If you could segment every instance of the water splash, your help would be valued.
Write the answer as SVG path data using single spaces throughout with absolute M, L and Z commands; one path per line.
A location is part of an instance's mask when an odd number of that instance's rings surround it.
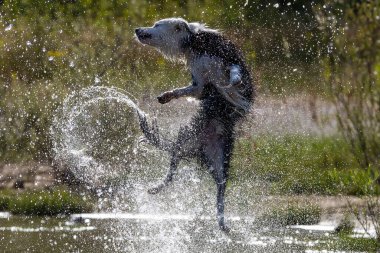
M 73 93 L 66 98 L 61 107 L 56 110 L 51 129 L 50 130 L 53 144 L 54 158 L 55 162 L 59 164 L 59 167 L 68 169 L 74 174 L 75 178 L 91 186 L 100 186 L 113 180 L 120 179 L 134 166 L 139 162 L 137 158 L 139 146 L 137 142 L 139 131 L 137 113 L 144 114 L 133 101 L 131 94 L 119 88 L 98 86 L 93 86 Z

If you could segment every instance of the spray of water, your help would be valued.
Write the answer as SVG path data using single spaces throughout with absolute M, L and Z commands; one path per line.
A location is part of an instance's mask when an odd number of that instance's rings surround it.
M 137 157 L 139 147 L 137 135 L 140 133 L 138 124 L 137 113 L 143 114 L 136 104 L 129 93 L 121 89 L 111 87 L 93 86 L 81 90 L 70 95 L 65 99 L 61 107 L 56 111 L 51 130 L 51 135 L 53 143 L 54 159 L 60 166 L 69 169 L 77 179 L 91 186 L 99 186 L 113 180 L 118 179 L 127 174 L 130 168 L 136 165 L 139 161 Z
M 231 238 L 218 229 L 215 217 L 215 199 L 216 189 L 212 177 L 204 170 L 199 170 L 195 164 L 189 162 L 180 168 L 173 182 L 157 195 L 149 195 L 146 190 L 162 179 L 169 161 L 166 153 L 141 145 L 138 138 L 141 134 L 139 127 L 137 113 L 143 114 L 128 92 L 116 88 L 93 86 L 69 95 L 55 114 L 51 130 L 56 162 L 70 170 L 76 178 L 91 186 L 101 186 L 103 191 L 98 192 L 98 211 L 113 214 L 118 217 L 109 221 L 104 229 L 112 240 L 105 240 L 105 247 L 110 247 L 121 252 L 192 252 L 196 251 L 207 252 L 214 252 L 215 247 L 232 244 Z M 242 220 L 235 214 L 243 212 L 238 208 L 245 205 L 239 204 L 241 194 L 239 189 L 249 189 L 248 185 L 234 186 L 235 192 L 229 192 L 227 197 L 228 203 L 228 221 L 234 224 L 234 228 L 239 227 L 238 239 L 246 244 L 250 240 L 252 220 Z M 112 183 L 121 179 L 117 187 Z M 127 215 L 129 219 L 122 219 Z

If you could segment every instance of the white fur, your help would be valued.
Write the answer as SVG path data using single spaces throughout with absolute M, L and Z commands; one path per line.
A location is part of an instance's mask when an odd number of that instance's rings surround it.
M 153 27 L 141 28 L 143 33 L 149 34 L 150 38 L 139 39 L 141 43 L 152 46 L 159 50 L 167 59 L 185 61 L 189 67 L 195 82 L 196 86 L 192 85 L 171 91 L 174 98 L 185 96 L 199 97 L 205 84 L 208 83 L 213 83 L 221 94 L 230 102 L 242 110 L 247 111 L 250 104 L 240 93 L 238 87 L 242 80 L 241 67 L 234 64 L 226 67 L 221 58 L 216 57 L 205 54 L 200 57 L 196 57 L 189 52 L 184 52 L 181 46 L 181 42 L 189 36 L 189 30 L 194 33 L 201 31 L 219 32 L 208 28 L 204 25 L 199 23 L 189 23 L 185 20 L 181 18 L 170 18 L 157 21 Z M 229 69 L 230 75 L 225 75 Z

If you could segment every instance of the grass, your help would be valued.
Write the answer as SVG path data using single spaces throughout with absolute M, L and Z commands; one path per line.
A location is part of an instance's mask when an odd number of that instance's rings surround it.
M 351 220 L 349 215 L 347 214 L 345 214 L 343 218 L 339 223 L 335 229 L 335 232 L 341 235 L 347 234 L 346 235 L 352 234 L 355 227 L 355 225 L 353 221 Z
M 62 188 L 56 188 L 52 190 L 44 190 L 20 192 L 2 191 L 0 193 L 0 210 L 10 212 L 17 215 L 36 215 L 51 216 L 61 214 L 67 214 L 85 212 L 90 212 L 92 208 L 91 200 L 88 199 L 61 187 Z
M 314 87 L 320 87 L 320 77 L 319 60 L 314 56 L 321 51 L 311 44 L 315 42 L 315 37 L 302 35 L 311 28 L 316 35 L 319 30 L 306 26 L 296 32 L 289 34 L 283 26 L 293 28 L 295 23 L 308 20 L 299 17 L 306 14 L 290 7 L 288 14 L 284 15 L 276 9 L 267 8 L 259 9 L 260 3 L 252 3 L 242 9 L 210 0 L 181 3 L 172 0 L 164 2 L 141 1 L 131 4 L 122 1 L 54 1 L 42 2 L 25 0 L 23 1 L 0 1 L 0 98 L 0 161 L 13 162 L 51 159 L 51 142 L 48 132 L 53 112 L 70 93 L 95 84 L 96 77 L 102 81 L 96 85 L 116 86 L 126 90 L 141 99 L 152 94 L 156 95 L 163 91 L 183 86 L 191 81 L 191 76 L 182 65 L 165 60 L 160 54 L 151 48 L 141 46 L 133 37 L 135 27 L 152 25 L 156 20 L 173 15 L 185 17 L 190 20 L 204 22 L 215 28 L 219 28 L 241 48 L 262 92 L 272 94 L 292 94 L 296 91 L 310 90 L 315 93 Z M 283 50 L 284 43 L 292 45 L 291 49 Z M 240 10 L 245 18 L 230 10 Z M 301 37 L 306 43 L 299 43 Z M 262 14 L 265 20 L 259 19 Z
M 232 176 L 238 178 L 244 175 L 248 177 L 254 177 L 271 183 L 271 190 L 273 194 L 311 194 L 334 195 L 338 194 L 355 195 L 365 195 L 371 193 L 379 193 L 379 187 L 374 185 L 373 180 L 375 171 L 371 168 L 365 169 L 360 169 L 358 164 L 350 151 L 349 146 L 345 141 L 337 137 L 313 137 L 305 136 L 290 135 L 286 136 L 265 136 L 254 138 L 239 139 L 235 149 L 232 164 Z
M 309 225 L 316 224 L 320 221 L 321 215 L 321 208 L 314 204 L 309 203 L 303 204 L 295 202 L 287 205 L 283 205 L 272 209 L 263 214 L 259 219 L 261 221 L 267 224 L 275 226 L 301 225 Z
M 316 249 L 317 250 L 324 250 L 328 249 L 332 251 L 338 251 L 359 252 L 378 252 L 380 248 L 380 244 L 375 240 L 377 239 L 369 238 L 357 238 L 351 237 L 345 234 L 344 235 L 340 235 L 332 240 L 325 241 L 320 243 Z
M 10 199 L 11 201 L 10 196 L 6 195 L 5 195 L 0 195 L 0 211 L 7 211 L 9 207 Z

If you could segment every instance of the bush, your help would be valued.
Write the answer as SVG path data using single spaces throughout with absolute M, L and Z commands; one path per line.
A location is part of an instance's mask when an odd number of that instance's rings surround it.
M 347 214 L 345 214 L 343 218 L 339 223 L 335 229 L 335 232 L 339 234 L 352 234 L 355 227 L 355 225 L 353 221 L 351 220 L 349 215 Z
M 210 0 L 202 1 L 140 1 L 136 2 L 99 0 L 77 1 L 47 1 L 15 0 L 13 1 L 0 1 L 0 125 L 0 160 L 10 161 L 51 159 L 50 148 L 50 140 L 47 134 L 52 113 L 68 93 L 95 84 L 95 80 L 101 80 L 100 84 L 116 86 L 141 97 L 190 82 L 191 76 L 178 64 L 166 61 L 154 50 L 141 47 L 133 38 L 134 27 L 152 25 L 159 18 L 175 15 L 185 17 L 192 21 L 200 21 L 222 30 L 241 47 L 249 66 L 256 64 L 254 72 L 265 84 L 260 87 L 266 92 L 281 93 L 285 90 L 299 91 L 318 83 L 320 75 L 319 62 L 315 60 L 319 50 L 316 44 L 320 36 L 312 12 L 312 2 L 303 0 L 289 5 L 281 3 L 278 8 L 269 7 L 261 1 L 251 1 L 244 6 L 239 2 L 229 0 L 225 4 Z
M 51 191 L 41 191 L 23 192 L 13 196 L 9 200 L 8 209 L 12 214 L 31 215 L 46 215 L 48 216 L 62 214 L 70 214 L 74 213 L 87 212 L 91 211 L 92 207 L 90 203 L 86 201 L 80 196 L 76 194 L 72 193 L 67 190 L 56 189 Z
M 325 58 L 322 62 L 325 72 L 325 76 L 327 85 L 336 107 L 336 115 L 340 131 L 349 144 L 351 150 L 361 167 L 365 169 L 371 166 L 380 171 L 380 158 L 379 154 L 380 144 L 380 137 L 379 133 L 380 125 L 379 109 L 380 93 L 380 42 L 380 24 L 379 20 L 380 12 L 380 1 L 352 1 L 342 8 L 342 17 L 338 18 L 329 6 L 322 11 L 318 13 L 318 19 L 328 45 L 328 51 Z
M 301 225 L 310 225 L 319 223 L 321 216 L 321 211 L 320 207 L 314 204 L 307 203 L 307 204 L 294 203 L 290 203 L 286 206 L 276 207 L 268 212 L 262 216 L 260 220 L 275 226 Z
M 370 189 L 379 188 L 374 184 L 372 175 L 375 173 L 373 169 L 361 170 L 359 165 L 350 151 L 350 146 L 342 138 L 334 137 L 318 137 L 296 136 L 289 135 L 280 137 L 266 136 L 239 140 L 234 151 L 232 163 L 232 181 L 234 177 L 239 178 L 243 175 L 247 177 L 255 177 L 271 183 L 274 193 L 289 194 L 325 194 L 332 195 L 336 194 L 361 195 L 372 193 L 378 194 L 379 191 L 370 191 Z
M 9 207 L 10 197 L 6 195 L 0 195 L 0 211 L 7 211 Z

